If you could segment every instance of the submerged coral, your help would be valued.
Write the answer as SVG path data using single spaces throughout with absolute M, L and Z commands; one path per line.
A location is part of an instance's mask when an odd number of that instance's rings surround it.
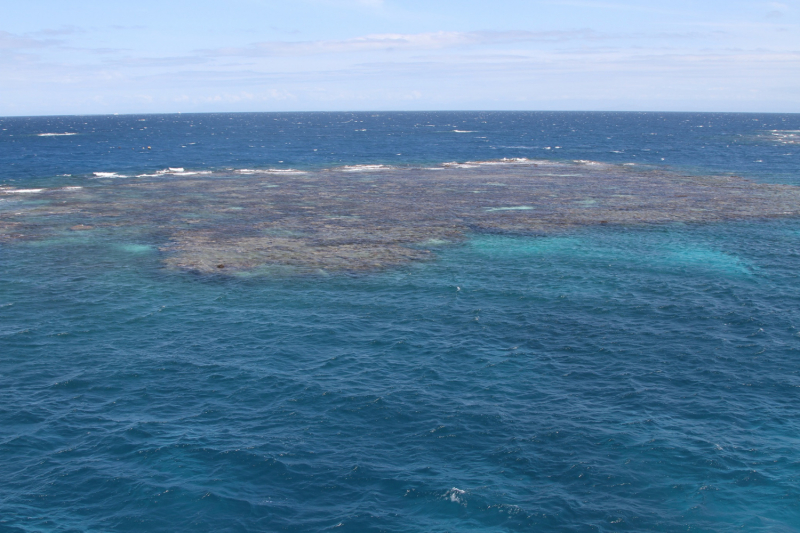
M 572 227 L 601 224 L 618 225 L 677 222 L 705 222 L 745 218 L 800 215 L 800 187 L 758 183 L 734 176 L 703 177 L 588 162 L 560 164 L 515 161 L 505 164 L 473 163 L 425 169 L 366 167 L 357 173 L 350 167 L 302 173 L 257 172 L 144 176 L 130 181 L 96 179 L 93 186 L 52 189 L 28 189 L 0 188 L 0 239 L 9 242 L 22 239 L 39 239 L 62 232 L 128 228 L 159 244 L 167 267 L 204 272 L 233 272 L 278 267 L 347 271 L 376 269 L 431 257 L 425 243 L 458 241 L 471 232 L 546 234 Z

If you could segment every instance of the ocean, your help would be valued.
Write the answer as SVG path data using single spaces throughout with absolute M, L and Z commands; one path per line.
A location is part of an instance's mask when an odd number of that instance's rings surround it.
M 509 112 L 374 113 L 280 113 L 0 118 L 0 532 L 239 531 L 435 532 L 592 531 L 800 531 L 800 114 Z

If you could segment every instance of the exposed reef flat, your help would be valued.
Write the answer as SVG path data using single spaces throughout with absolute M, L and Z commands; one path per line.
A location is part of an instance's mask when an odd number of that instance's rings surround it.
M 84 187 L 25 189 L 0 186 L 0 239 L 4 242 L 49 238 L 71 232 L 116 231 L 135 234 L 159 245 L 166 267 L 208 273 L 231 273 L 281 267 L 335 271 L 352 271 L 378 269 L 430 257 L 429 242 L 455 242 L 472 232 L 547 234 L 571 228 L 596 224 L 623 225 L 718 221 L 735 219 L 800 215 L 800 187 L 757 183 L 735 176 L 704 177 L 587 162 L 564 164 L 517 161 L 494 163 L 451 164 L 435 168 L 348 167 L 303 173 L 258 171 L 203 174 L 162 174 L 126 180 L 101 178 Z

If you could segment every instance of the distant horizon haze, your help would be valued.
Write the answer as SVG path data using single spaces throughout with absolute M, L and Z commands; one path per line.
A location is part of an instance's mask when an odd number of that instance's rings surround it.
M 387 109 L 366 109 L 362 110 L 354 109 L 330 110 L 313 109 L 309 110 L 251 111 L 194 111 L 112 113 L 91 113 L 36 115 L 0 115 L 0 119 L 91 117 L 161 116 L 180 115 L 223 115 L 268 114 L 286 115 L 297 114 L 374 114 L 465 113 L 506 113 L 510 114 L 517 113 L 543 114 L 547 113 L 558 114 L 565 113 L 584 114 L 655 114 L 676 115 L 680 114 L 695 115 L 796 115 L 800 112 L 788 112 L 730 111 L 641 110 L 627 110 L 613 109 L 609 110 L 589 109 L 444 109 L 403 109 L 399 110 Z

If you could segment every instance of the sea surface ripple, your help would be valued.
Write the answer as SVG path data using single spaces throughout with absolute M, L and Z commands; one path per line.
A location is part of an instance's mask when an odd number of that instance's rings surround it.
M 800 219 L 781 219 L 626 227 L 586 226 L 547 236 L 474 233 L 460 244 L 430 243 L 437 259 L 371 273 L 222 277 L 165 270 L 158 248 L 134 235 L 77 231 L 46 239 L 0 245 L 0 531 L 432 531 L 799 531 L 800 523 Z M 800 130 L 797 115 L 487 114 L 353 115 L 399 138 L 367 141 L 355 129 L 324 141 L 297 130 L 285 139 L 303 146 L 255 154 L 240 139 L 253 135 L 252 124 L 300 118 L 336 130 L 344 114 L 287 115 L 3 118 L 0 186 L 89 186 L 94 172 L 141 173 L 166 168 L 285 167 L 307 169 L 346 164 L 423 164 L 478 159 L 462 132 L 432 148 L 432 133 L 412 133 L 426 120 L 460 130 L 487 130 L 496 157 L 528 157 L 498 141 L 544 129 L 537 138 L 571 151 L 565 158 L 627 163 L 616 153 L 601 154 L 611 136 L 660 155 L 642 157 L 648 165 L 671 165 L 683 172 L 734 173 L 756 180 L 800 185 L 799 146 L 771 132 Z M 181 146 L 187 121 L 237 124 L 226 141 L 198 134 L 208 151 L 181 159 L 178 148 L 158 148 L 154 138 Z M 145 140 L 130 133 L 141 121 L 162 121 Z M 346 147 L 347 156 L 314 156 L 314 148 Z M 414 154 L 392 163 L 386 153 Z M 741 145 L 727 158 L 733 138 Z

